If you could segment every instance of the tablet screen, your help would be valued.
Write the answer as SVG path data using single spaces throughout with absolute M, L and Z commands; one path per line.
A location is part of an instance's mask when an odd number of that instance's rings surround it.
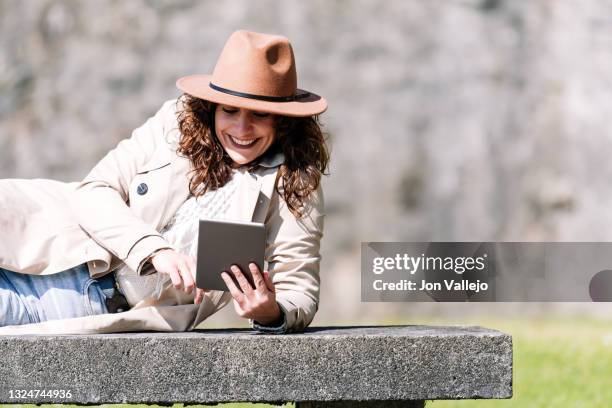
M 263 272 L 263 266 L 265 246 L 265 226 L 261 223 L 200 219 L 199 225 L 196 282 L 197 287 L 205 289 L 227 291 L 228 289 L 221 277 L 222 271 L 227 271 L 233 277 L 230 268 L 232 264 L 237 264 L 253 286 L 253 279 L 248 266 L 250 262 L 256 263 Z

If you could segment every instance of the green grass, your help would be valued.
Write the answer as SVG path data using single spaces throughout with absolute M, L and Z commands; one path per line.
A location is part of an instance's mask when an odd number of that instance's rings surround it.
M 500 330 L 513 336 L 514 360 L 514 395 L 512 399 L 498 400 L 436 401 L 427 403 L 427 408 L 447 408 L 451 407 L 468 408 L 490 407 L 495 408 L 520 407 L 612 407 L 612 323 L 594 320 L 560 319 L 530 320 L 486 319 L 454 320 L 393 321 L 380 324 L 434 324 L 439 325 L 452 324 L 477 325 Z M 269 405 L 240 403 L 241 404 L 219 404 L 219 408 L 273 407 Z M 0 405 L 0 407 L 16 407 L 17 405 Z M 108 407 L 117 407 L 121 405 L 104 405 Z M 145 407 L 145 405 L 134 405 L 131 407 Z M 176 404 L 174 408 L 182 407 L 182 404 Z M 287 408 L 294 404 L 286 404 Z

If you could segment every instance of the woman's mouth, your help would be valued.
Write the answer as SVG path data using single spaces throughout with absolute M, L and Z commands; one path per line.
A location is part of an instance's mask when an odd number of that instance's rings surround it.
M 228 137 L 231 141 L 234 147 L 236 147 L 242 149 L 249 148 L 254 145 L 257 141 L 259 139 L 245 140 L 238 139 L 228 135 Z

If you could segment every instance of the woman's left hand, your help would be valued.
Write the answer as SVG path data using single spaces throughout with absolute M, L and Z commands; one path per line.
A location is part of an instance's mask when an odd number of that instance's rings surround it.
M 234 301 L 234 306 L 238 315 L 242 317 L 252 319 L 262 325 L 269 325 L 279 320 L 281 315 L 280 307 L 276 301 L 274 285 L 268 271 L 261 273 L 258 267 L 255 263 L 250 263 L 249 266 L 255 285 L 255 289 L 248 281 L 238 266 L 232 265 L 231 269 L 238 283 L 238 287 L 227 272 L 223 272 L 221 275 L 226 284 L 229 289 Z

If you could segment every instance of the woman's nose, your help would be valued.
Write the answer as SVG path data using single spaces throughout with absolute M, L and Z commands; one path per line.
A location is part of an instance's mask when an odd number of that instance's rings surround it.
M 235 136 L 241 136 L 246 135 L 251 131 L 252 123 L 251 119 L 249 114 L 242 111 L 238 117 L 237 120 L 236 127 L 236 131 L 237 135 Z

